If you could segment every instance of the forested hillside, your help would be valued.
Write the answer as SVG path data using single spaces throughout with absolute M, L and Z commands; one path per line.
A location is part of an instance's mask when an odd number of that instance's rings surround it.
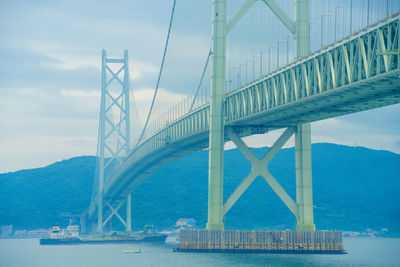
M 330 144 L 314 144 L 312 147 L 313 163 L 314 216 L 317 229 L 335 229 L 361 231 L 367 228 L 378 230 L 385 227 L 391 236 L 400 236 L 400 169 L 400 155 L 385 151 L 379 151 L 358 147 L 352 147 Z M 58 162 L 43 168 L 0 174 L 0 225 L 13 224 L 15 229 L 49 228 L 55 221 L 66 225 L 68 218 L 64 215 L 82 213 L 89 205 L 95 165 L 96 157 L 78 157 Z M 156 173 L 135 190 L 133 197 L 133 226 L 140 229 L 145 224 L 153 224 L 158 228 L 172 227 L 179 218 L 195 218 L 199 227 L 204 227 L 207 217 L 208 151 L 199 151 L 174 162 Z M 226 227 L 238 229 L 292 229 L 295 222 L 295 218 L 260 176 L 255 181 L 226 215 Z M 295 177 L 294 148 L 281 150 L 270 164 L 270 171 L 291 196 L 295 200 Z M 250 165 L 237 149 L 225 152 L 225 176 L 224 193 L 226 199 L 250 170 Z M 254 149 L 255 153 L 261 157 L 268 148 Z

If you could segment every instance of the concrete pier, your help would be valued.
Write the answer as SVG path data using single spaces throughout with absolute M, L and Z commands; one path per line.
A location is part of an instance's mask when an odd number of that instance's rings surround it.
M 179 245 L 174 251 L 179 252 L 222 252 L 227 253 L 231 252 L 238 253 L 282 253 L 315 254 L 345 254 L 343 247 L 342 236 L 342 231 L 252 231 L 230 230 L 199 230 L 189 229 L 187 230 L 181 230 L 178 235 Z

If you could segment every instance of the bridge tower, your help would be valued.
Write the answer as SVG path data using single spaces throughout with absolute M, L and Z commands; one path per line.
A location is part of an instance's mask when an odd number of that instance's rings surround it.
M 301 231 L 315 231 L 315 225 L 313 221 L 313 208 L 312 185 L 311 147 L 311 124 L 308 123 L 296 125 L 295 138 L 296 183 L 296 200 L 298 207 L 298 216 L 296 219 L 296 230 Z M 294 22 L 296 27 L 295 40 L 295 54 L 298 59 L 308 56 L 310 52 L 310 9 L 309 0 L 295 0 L 294 5 Z
M 97 170 L 98 176 L 97 204 L 98 208 L 97 231 L 102 233 L 104 227 L 114 215 L 118 218 L 125 227 L 126 231 L 131 231 L 131 194 L 125 199 L 104 199 L 103 195 L 105 182 L 112 173 L 115 168 L 119 165 L 128 154 L 130 150 L 130 119 L 129 96 L 129 80 L 128 57 L 128 51 L 125 49 L 123 58 L 107 58 L 104 48 L 102 51 L 102 75 L 101 98 L 99 125 L 98 148 L 98 161 Z M 125 203 L 126 207 L 126 221 L 118 213 L 119 208 Z M 104 221 L 103 216 L 104 208 L 103 203 L 109 208 L 108 216 Z
M 224 153 L 224 113 L 225 79 L 226 51 L 226 38 L 227 0 L 213 0 L 212 30 L 213 34 L 212 39 L 212 57 L 213 61 L 212 65 L 211 88 L 210 113 L 209 158 L 209 184 L 208 207 L 208 218 L 207 229 L 214 230 L 221 230 L 224 228 L 223 219 L 223 185 Z
M 311 128 L 309 123 L 293 125 L 288 125 L 288 128 L 270 149 L 262 159 L 257 158 L 241 139 L 234 129 L 228 129 L 227 137 L 233 141 L 238 148 L 252 164 L 252 171 L 235 190 L 224 204 L 223 199 L 223 183 L 225 126 L 224 121 L 225 74 L 226 56 L 226 35 L 257 1 L 263 1 L 295 37 L 295 50 L 296 58 L 306 57 L 310 51 L 310 34 L 309 30 L 310 10 L 309 0 L 294 0 L 294 22 L 289 18 L 273 0 L 247 0 L 231 20 L 227 23 L 227 0 L 213 0 L 212 9 L 212 56 L 213 62 L 212 67 L 210 113 L 209 170 L 208 215 L 207 229 L 212 230 L 224 229 L 223 217 L 251 184 L 257 176 L 262 176 L 296 217 L 296 231 L 315 231 L 313 220 L 312 183 L 311 162 Z M 279 150 L 294 133 L 295 135 L 296 175 L 296 202 L 292 199 L 269 172 L 267 168 L 270 161 Z M 268 128 L 268 125 L 259 125 L 258 129 Z

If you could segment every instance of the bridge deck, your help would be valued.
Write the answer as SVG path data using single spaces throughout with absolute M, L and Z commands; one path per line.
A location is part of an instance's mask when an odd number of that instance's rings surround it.
M 234 92 L 227 94 L 225 104 L 225 127 L 234 127 L 241 137 L 261 132 L 290 126 L 298 123 L 311 122 L 393 104 L 400 102 L 400 54 L 392 52 L 400 50 L 400 27 L 399 16 L 386 20 L 322 50 L 257 80 Z M 164 166 L 182 156 L 208 147 L 209 105 L 205 105 L 165 127 L 144 142 L 131 153 L 105 185 L 105 198 L 111 199 L 125 197 L 136 187 L 153 173 Z

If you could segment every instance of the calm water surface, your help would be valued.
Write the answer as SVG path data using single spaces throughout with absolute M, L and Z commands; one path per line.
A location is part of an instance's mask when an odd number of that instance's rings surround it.
M 36 266 L 44 267 L 49 266 L 61 267 L 66 266 L 164 266 L 400 266 L 400 239 L 357 239 L 345 238 L 344 245 L 349 254 L 343 255 L 320 255 L 268 254 L 228 254 L 174 253 L 171 249 L 176 246 L 171 239 L 167 239 L 167 244 L 162 244 L 110 245 L 81 245 L 59 246 L 39 246 L 39 239 L 0 239 L 0 266 L 8 267 L 19 266 L 25 267 Z M 142 254 L 123 254 L 122 250 L 129 246 L 142 249 Z

